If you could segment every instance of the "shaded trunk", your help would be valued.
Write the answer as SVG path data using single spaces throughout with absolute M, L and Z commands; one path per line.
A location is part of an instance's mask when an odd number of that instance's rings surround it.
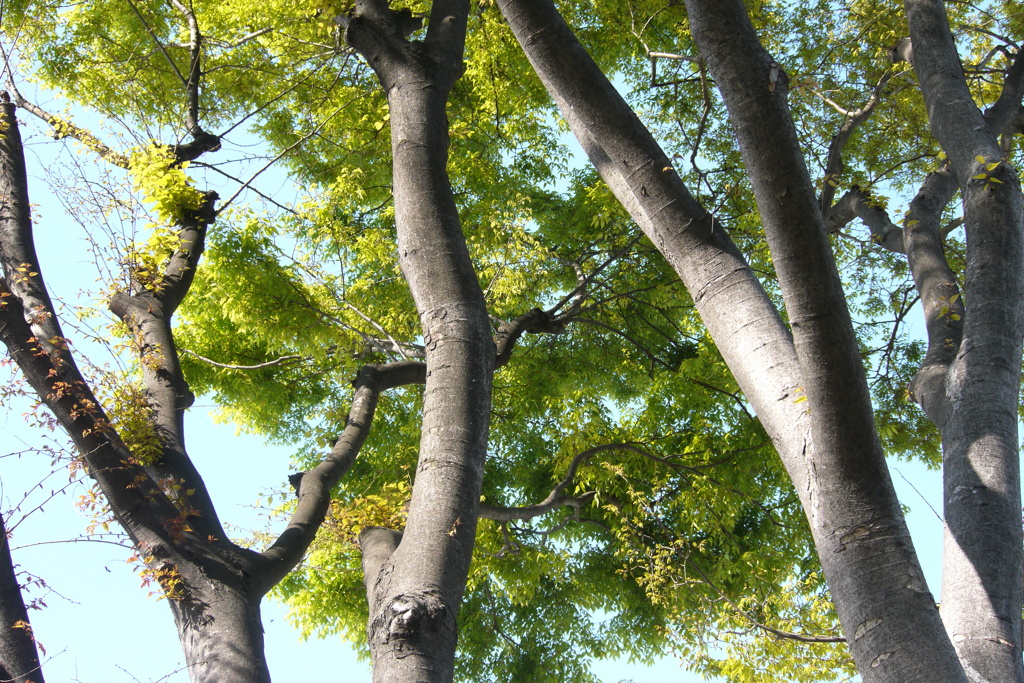
M 1007 73 L 999 100 L 985 115 L 978 108 L 966 83 L 943 3 L 935 0 L 907 0 L 906 6 L 913 48 L 913 61 L 933 133 L 946 153 L 961 190 L 967 244 L 962 338 L 945 374 L 943 401 L 949 416 L 940 415 L 944 462 L 944 505 L 946 528 L 943 563 L 942 618 L 971 681 L 1024 682 L 1021 652 L 1022 572 L 1021 494 L 1018 431 L 1022 341 L 1024 337 L 1024 214 L 1018 173 L 1006 161 L 998 137 L 1019 108 L 1024 86 L 1024 64 L 1019 53 Z
M 33 631 L 30 625 L 20 586 L 16 576 L 10 550 L 9 539 L 2 516 L 0 516 L 0 680 L 13 683 L 43 683 L 43 677 Z
M 177 597 L 172 593 L 168 599 L 174 617 L 190 678 L 193 683 L 267 683 L 271 680 L 264 653 L 264 638 L 260 612 L 260 596 L 254 595 L 243 587 L 207 579 L 202 586 L 190 585 L 183 597 Z M 186 575 L 200 573 L 185 571 Z

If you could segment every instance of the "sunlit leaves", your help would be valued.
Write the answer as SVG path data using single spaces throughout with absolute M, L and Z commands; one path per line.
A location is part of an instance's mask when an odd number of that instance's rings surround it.
M 130 158 L 129 167 L 135 190 L 141 193 L 144 202 L 153 203 L 153 208 L 160 220 L 166 225 L 173 225 L 181 221 L 186 215 L 199 209 L 203 197 L 185 173 L 188 163 L 176 164 L 174 154 L 169 147 L 156 144 L 137 149 Z

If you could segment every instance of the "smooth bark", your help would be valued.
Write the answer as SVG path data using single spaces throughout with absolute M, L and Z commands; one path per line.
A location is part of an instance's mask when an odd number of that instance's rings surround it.
M 446 171 L 448 144 L 446 102 L 453 83 L 460 76 L 469 2 L 434 1 L 425 40 L 410 42 L 405 38 L 406 17 L 379 0 L 358 1 L 346 28 L 346 40 L 370 62 L 387 94 L 391 123 L 394 191 L 399 260 L 419 312 L 425 348 L 427 369 L 419 460 L 406 528 L 395 550 L 385 561 L 376 551 L 366 579 L 370 609 L 369 637 L 376 681 L 449 681 L 453 674 L 457 616 L 473 548 L 486 447 L 495 349 L 485 303 L 470 259 Z
M 686 3 L 693 37 L 725 101 L 751 181 L 790 320 L 810 411 L 814 448 L 807 465 L 815 472 L 808 480 L 810 499 L 805 508 L 825 575 L 853 657 L 865 681 L 962 681 L 964 676 L 925 583 L 889 474 L 875 427 L 867 383 L 852 322 L 819 207 L 788 108 L 788 80 L 783 69 L 762 47 L 742 2 L 690 0 Z
M 565 23 L 550 1 L 499 0 L 498 6 L 534 68 L 588 156 L 617 199 L 673 267 L 690 292 L 702 318 L 745 395 L 763 423 L 800 491 L 807 475 L 802 456 L 809 447 L 808 420 L 798 401 L 801 381 L 790 334 L 750 267 L 718 221 L 693 198 L 675 171 L 670 160 Z
M 1024 323 L 1024 214 L 1018 173 L 1004 160 L 998 136 L 1021 104 L 1020 59 L 1010 68 L 1001 98 L 986 118 L 976 105 L 965 82 L 943 4 L 933 0 L 908 0 L 906 6 L 914 53 L 913 61 L 933 132 L 946 153 L 961 190 L 967 239 L 963 337 L 944 381 L 950 414 L 943 427 L 945 537 L 942 603 L 943 620 L 971 681 L 1024 681 L 1024 665 L 1021 658 L 1022 548 L 1018 424 L 1018 403 Z

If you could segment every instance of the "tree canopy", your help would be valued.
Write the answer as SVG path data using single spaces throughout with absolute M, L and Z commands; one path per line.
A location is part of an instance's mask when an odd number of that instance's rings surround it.
M 376 680 L 587 681 L 589 657 L 623 654 L 647 661 L 671 651 L 697 672 L 737 681 L 774 680 L 1022 680 L 1018 427 L 1024 292 L 1017 134 L 1024 132 L 1024 12 L 1016 2 L 716 2 L 671 0 L 356 2 L 14 1 L 2 9 L 7 104 L 2 152 L 0 327 L 11 358 L 81 452 L 71 464 L 94 477 L 99 520 L 116 519 L 170 603 L 194 681 L 266 681 L 258 601 L 271 589 L 286 600 L 301 631 L 370 644 Z M 81 175 L 51 179 L 90 234 L 103 284 L 95 311 L 118 360 L 108 366 L 73 358 L 35 259 L 19 129 L 41 130 L 81 152 Z M 262 528 L 247 542 L 231 538 L 187 453 L 182 415 L 197 395 L 212 397 L 225 421 L 296 450 L 281 535 Z M 941 617 L 923 581 L 885 465 L 884 455 L 944 465 L 948 533 Z M 223 623 L 239 646 L 228 655 L 214 632 Z M 911 329 L 920 303 L 928 339 Z

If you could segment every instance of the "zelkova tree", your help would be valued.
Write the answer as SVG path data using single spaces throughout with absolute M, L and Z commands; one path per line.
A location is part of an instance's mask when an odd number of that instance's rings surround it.
M 1024 232 L 1014 136 L 1021 131 L 1024 66 L 1018 56 L 1024 18 L 1014 4 L 848 3 L 637 2 L 561 3 L 516 1 L 416 3 L 137 3 L 15 4 L 4 18 L 9 104 L 3 105 L 0 332 L 31 388 L 69 433 L 88 472 L 171 606 L 193 681 L 266 681 L 259 602 L 276 585 L 308 632 L 366 634 L 377 681 L 589 680 L 585 658 L 623 651 L 645 659 L 674 646 L 704 673 L 828 681 L 855 668 L 868 681 L 1023 681 L 1020 493 L 1017 431 L 1024 301 Z M 77 369 L 33 248 L 25 162 L 15 107 L 123 175 L 135 193 L 114 186 L 91 220 L 139 221 L 138 196 L 154 204 L 149 239 L 116 238 L 125 275 L 111 284 L 108 302 L 135 369 L 102 381 Z M 230 540 L 185 446 L 182 416 L 198 393 L 209 395 L 242 427 L 301 447 L 288 526 L 256 550 Z M 883 456 L 932 453 L 936 432 L 941 440 L 947 530 L 941 610 L 926 587 Z M 21 95 L 17 51 L 31 56 L 19 68 L 121 124 L 136 143 L 121 148 Z M 291 206 L 216 161 L 257 136 L 287 168 L 304 199 Z M 600 177 L 568 166 L 548 93 Z M 918 298 L 926 314 L 927 348 L 909 341 L 903 323 Z M 891 218 L 885 196 L 912 198 L 901 227 Z M 236 204 L 248 188 L 275 213 Z M 226 184 L 199 191 L 197 170 Z M 713 636 L 727 649 L 720 658 L 705 647 Z M 958 48 L 949 21 L 969 38 Z
M 913 56 L 906 54 L 916 69 L 932 130 L 950 161 L 924 182 L 895 247 L 906 254 L 925 307 L 930 347 L 910 390 L 942 434 L 947 528 L 941 617 L 922 580 L 875 432 L 870 396 L 853 327 L 824 225 L 835 208 L 828 193 L 816 194 L 787 105 L 788 80 L 784 69 L 762 46 L 742 2 L 687 2 L 687 16 L 694 43 L 721 93 L 740 146 L 778 276 L 792 337 L 783 331 L 781 321 L 708 213 L 688 195 L 668 159 L 574 40 L 552 6 L 508 1 L 500 4 L 515 33 L 591 159 L 631 215 L 672 262 L 697 301 L 710 332 L 773 439 L 801 498 L 850 649 L 865 680 L 1022 680 L 1020 491 L 1017 429 L 1021 347 L 1022 223 L 1020 183 L 999 142 L 1020 110 L 1024 64 L 1015 56 L 997 101 L 983 114 L 970 95 L 942 3 L 907 2 Z M 960 292 L 938 240 L 941 213 L 959 186 L 967 231 L 965 281 Z M 715 243 L 721 258 L 695 258 L 688 242 Z M 798 385 L 807 395 L 805 419 L 792 414 L 793 392 Z M 734 298 L 762 308 L 743 317 L 728 303 Z M 715 311 L 733 311 L 732 320 L 716 328 Z M 749 322 L 768 327 L 765 332 L 749 330 Z
M 443 115 L 447 91 L 458 75 L 467 8 L 438 6 L 423 56 L 408 50 L 397 15 L 382 5 L 356 17 L 349 29 L 354 44 L 360 41 L 389 91 L 396 162 L 396 214 L 402 263 L 421 313 L 428 365 L 365 366 L 357 383 L 356 410 L 330 457 L 318 468 L 303 474 L 296 513 L 286 531 L 263 553 L 252 552 L 229 541 L 206 490 L 185 449 L 182 416 L 194 398 L 182 374 L 170 319 L 188 292 L 203 250 L 205 234 L 216 217 L 216 192 L 200 193 L 184 183 L 173 186 L 174 169 L 221 144 L 199 126 L 202 37 L 192 9 L 175 4 L 189 28 L 191 50 L 183 83 L 188 98 L 186 127 L 193 143 L 155 148 L 164 165 L 153 172 L 164 185 L 166 210 L 177 229 L 176 244 L 155 273 L 135 267 L 129 290 L 114 293 L 109 307 L 123 321 L 138 350 L 146 401 L 133 408 L 149 412 L 153 453 L 125 444 L 73 359 L 44 285 L 33 245 L 23 150 L 13 104 L 5 104 L 3 266 L 3 338 L 36 394 L 67 430 L 121 525 L 170 600 L 192 681 L 269 681 L 263 657 L 259 605 L 262 595 L 297 563 L 324 516 L 330 491 L 359 449 L 380 389 L 412 381 L 426 382 L 422 471 L 404 534 L 415 551 L 380 551 L 394 536 L 365 531 L 367 589 L 374 615 L 371 630 L 378 670 L 390 680 L 416 679 L 435 666 L 431 679 L 450 679 L 456 615 L 471 553 L 486 440 L 490 382 L 496 355 L 482 295 L 470 264 L 445 173 L 446 137 Z M 92 140 L 91 134 L 66 125 L 18 95 L 16 100 L 62 133 Z M 145 181 L 139 162 L 111 153 L 103 155 L 128 167 Z M 422 662 L 410 667 L 416 649 Z

